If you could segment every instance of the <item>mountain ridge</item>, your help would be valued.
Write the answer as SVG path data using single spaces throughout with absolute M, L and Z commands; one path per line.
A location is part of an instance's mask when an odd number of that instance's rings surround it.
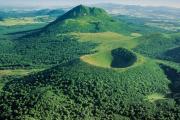
M 108 16 L 107 12 L 103 9 L 101 8 L 94 7 L 90 7 L 83 5 L 79 5 L 73 8 L 63 15 L 58 18 L 57 20 L 62 19 L 66 19 L 79 17 L 88 16 Z

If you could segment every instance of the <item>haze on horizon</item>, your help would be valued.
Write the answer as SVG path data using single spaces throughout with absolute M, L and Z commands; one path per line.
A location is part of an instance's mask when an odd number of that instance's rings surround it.
M 6 0 L 6 3 L 4 0 L 0 0 L 0 8 L 13 7 L 20 7 L 18 8 L 26 7 L 49 8 L 55 7 L 70 6 L 74 6 L 80 4 L 89 5 L 101 3 L 109 3 L 122 4 L 133 5 L 150 6 L 164 6 L 171 7 L 180 8 L 180 0 L 110 0 L 112 1 L 106 0 L 73 0 L 31 0 L 27 1 L 23 0 Z

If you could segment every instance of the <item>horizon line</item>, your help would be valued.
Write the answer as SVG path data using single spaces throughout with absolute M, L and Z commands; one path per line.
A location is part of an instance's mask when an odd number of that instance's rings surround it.
M 116 5 L 129 6 L 133 6 L 148 7 L 160 7 L 169 8 L 176 9 L 180 9 L 180 6 L 176 7 L 178 6 L 174 6 L 158 5 L 147 5 L 131 4 L 126 4 L 116 3 L 106 2 L 108 3 L 104 3 L 90 4 L 82 4 L 66 5 L 56 5 L 46 6 L 34 5 L 30 6 L 28 5 L 24 6 L 12 5 L 0 6 L 0 9 L 10 9 L 8 8 L 15 9 L 44 9 L 48 8 L 46 9 L 59 8 L 68 8 L 80 5 L 90 6 L 94 6 L 104 4 L 111 4 Z

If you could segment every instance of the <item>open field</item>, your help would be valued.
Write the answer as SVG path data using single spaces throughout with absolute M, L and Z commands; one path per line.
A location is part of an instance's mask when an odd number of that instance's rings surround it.
M 77 35 L 75 36 L 79 37 L 79 41 L 81 42 L 85 42 L 90 41 L 90 42 L 99 43 L 98 48 L 97 46 L 95 50 L 100 51 L 106 50 L 110 50 L 120 47 L 124 47 L 128 49 L 134 48 L 137 44 L 137 39 L 134 39 L 137 37 L 124 36 L 124 35 L 112 32 L 104 32 L 100 33 L 72 33 L 72 35 Z
M 145 97 L 147 98 L 144 100 L 147 100 L 151 102 L 154 102 L 158 100 L 168 99 L 166 98 L 165 97 L 165 96 L 161 94 L 157 93 L 154 93 Z
M 9 26 L 22 25 L 35 24 L 39 24 L 44 23 L 51 22 L 53 19 L 48 16 L 38 16 L 36 17 L 30 17 L 16 18 L 7 18 L 1 21 L 0 22 L 0 26 Z
M 24 69 L 17 69 L 13 70 L 0 70 L 0 76 L 16 76 L 14 75 L 19 76 L 23 76 L 34 73 L 40 71 L 44 70 L 42 69 L 26 69 L 28 70 Z
M 89 55 L 81 56 L 81 60 L 82 60 L 92 65 L 93 65 L 106 68 L 111 68 L 111 65 L 113 58 L 111 54 L 111 52 L 113 49 L 120 48 L 132 49 L 133 48 L 137 45 L 138 41 L 136 38 L 137 37 L 141 36 L 141 35 L 137 33 L 133 33 L 131 34 L 135 37 L 125 36 L 117 33 L 111 32 L 105 32 L 101 33 L 72 33 L 72 35 L 74 35 L 79 38 L 79 41 L 82 42 L 91 42 L 98 43 L 97 47 L 93 50 L 97 52 Z M 138 55 L 137 63 L 134 64 L 143 63 L 144 59 L 145 58 L 140 57 L 140 55 Z

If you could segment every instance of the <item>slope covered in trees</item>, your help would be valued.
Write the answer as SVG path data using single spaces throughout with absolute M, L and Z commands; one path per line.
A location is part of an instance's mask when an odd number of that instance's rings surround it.
M 177 47 L 166 51 L 164 54 L 164 57 L 165 55 L 167 59 L 180 63 L 180 47 Z
M 166 94 L 168 91 L 168 87 L 169 82 L 160 67 L 154 63 L 146 63 L 140 66 L 126 70 L 125 72 L 121 72 L 116 70 L 106 69 L 92 66 L 78 60 L 73 60 L 73 61 L 66 63 L 44 71 L 39 73 L 35 74 L 9 82 L 4 88 L 4 91 L 1 95 L 0 107 L 1 113 L 1 119 L 21 119 L 27 117 L 37 119 L 55 119 L 59 118 L 64 119 L 113 119 L 117 117 L 124 116 L 128 118 L 135 119 L 143 119 L 147 118 L 152 119 L 157 117 L 161 118 L 166 117 L 165 115 L 159 116 L 158 110 L 164 111 L 164 109 L 155 104 L 145 100 L 146 95 L 149 95 L 153 93 L 157 93 Z M 163 104 L 164 108 L 172 100 L 168 100 Z M 173 112 L 172 116 L 177 116 L 177 114 Z M 171 116 L 168 116 L 169 119 Z
M 93 48 L 94 44 L 88 43 L 83 43 L 79 44 L 74 38 L 68 35 L 67 36 L 65 35 L 66 36 L 52 37 L 44 37 L 38 38 L 38 40 L 35 38 L 33 38 L 29 39 L 29 38 L 16 41 L 15 50 L 13 48 L 12 50 L 10 49 L 4 53 L 1 54 L 0 62 L 2 66 L 7 65 L 18 65 L 16 64 L 22 65 L 27 65 L 25 64 L 33 65 L 31 64 L 39 65 L 43 64 L 50 65 L 57 64 L 73 59 L 71 58 L 76 58 L 84 54 L 86 54 L 90 53 L 89 50 Z
M 164 34 L 158 33 L 156 34 L 152 34 L 144 36 L 140 38 L 140 43 L 134 50 L 138 52 L 147 56 L 152 57 L 164 59 L 173 61 L 177 62 L 179 61 L 178 57 L 180 52 L 178 48 L 180 45 L 180 34 L 176 33 L 177 34 Z M 173 50 L 170 52 L 172 48 L 177 48 Z M 169 53 L 171 54 L 168 54 Z

